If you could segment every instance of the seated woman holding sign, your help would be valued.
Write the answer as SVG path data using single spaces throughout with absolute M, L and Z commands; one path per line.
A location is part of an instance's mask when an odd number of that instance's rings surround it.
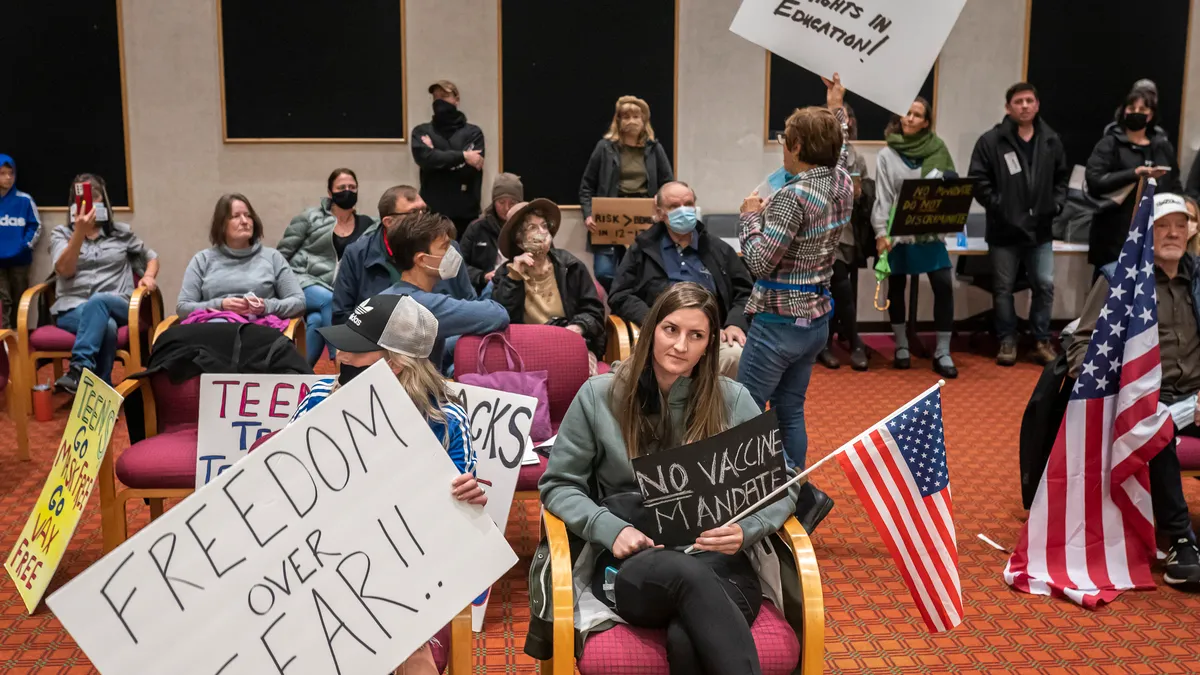
M 703 440 L 756 417 L 761 412 L 743 386 L 718 374 L 720 327 L 716 298 L 697 283 L 679 283 L 660 296 L 651 309 L 632 357 L 611 373 L 588 379 L 566 414 L 539 488 L 544 508 L 561 518 L 571 532 L 588 542 L 575 567 L 575 576 L 594 580 L 588 587 L 576 588 L 577 628 L 584 635 L 611 621 L 667 630 L 667 653 L 672 673 L 762 673 L 751 627 L 759 613 L 764 589 L 748 554 L 753 549 L 760 568 L 770 571 L 775 554 L 756 544 L 781 527 L 795 509 L 798 488 L 794 486 L 783 498 L 734 524 L 704 531 L 695 542 L 696 555 L 661 547 L 630 523 L 641 519 L 641 498 L 631 459 Z M 531 584 L 549 578 L 544 557 L 537 557 L 530 570 Z
M 476 456 L 471 444 L 470 427 L 466 412 L 453 398 L 444 380 L 429 359 L 437 333 L 437 321 L 433 314 L 410 297 L 395 295 L 377 295 L 359 303 L 345 324 L 320 328 L 320 334 L 335 350 L 340 369 L 338 380 L 318 383 L 298 406 L 290 421 L 295 421 L 357 375 L 381 360 L 387 363 L 461 473 L 452 482 L 450 488 L 456 499 L 482 507 L 488 500 L 475 477 Z M 437 671 L 430 648 L 428 642 L 403 663 L 396 673 L 434 675 Z M 267 436 L 255 443 L 255 447 L 266 441 Z

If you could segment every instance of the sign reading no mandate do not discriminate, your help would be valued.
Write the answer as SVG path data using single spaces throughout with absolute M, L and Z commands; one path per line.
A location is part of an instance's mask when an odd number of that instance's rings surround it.
M 838 72 L 846 88 L 897 114 L 904 115 L 913 102 L 966 2 L 961 0 L 744 0 L 730 27 L 732 32 L 812 72 L 827 78 Z
M 449 487 L 458 471 L 385 363 L 375 365 L 50 596 L 47 603 L 103 675 L 183 673 L 194 675 L 340 675 L 389 673 L 515 563 L 517 557 L 483 509 L 454 500 Z

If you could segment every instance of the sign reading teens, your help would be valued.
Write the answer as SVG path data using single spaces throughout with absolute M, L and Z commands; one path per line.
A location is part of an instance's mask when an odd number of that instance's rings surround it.
M 592 215 L 598 229 L 590 234 L 592 244 L 616 244 L 630 246 L 638 235 L 654 223 L 654 198 L 607 198 L 597 197 L 592 200 Z
M 66 551 L 92 490 L 123 400 L 120 395 L 92 372 L 84 369 L 69 418 L 48 476 L 33 511 L 17 539 L 14 550 L 4 563 L 29 613 L 35 611 Z
M 258 439 L 287 425 L 290 418 L 311 387 L 322 378 L 316 375 L 205 374 L 201 376 L 197 438 L 197 459 L 195 488 L 199 489 L 244 457 Z
M 702 532 L 720 526 L 785 483 L 788 477 L 775 411 L 769 411 L 740 425 L 708 439 L 673 449 L 636 458 L 632 462 L 639 488 L 643 497 L 645 521 L 639 524 L 656 544 L 674 547 L 691 545 Z
M 896 208 L 892 221 L 890 234 L 894 236 L 960 232 L 964 230 L 973 198 L 974 181 L 966 178 L 952 179 L 930 179 L 908 180 L 903 182 L 896 202 Z
M 274 436 L 253 453 L 175 507 L 49 597 L 47 603 L 103 675 L 181 673 L 200 675 L 341 675 L 390 672 L 516 562 L 515 554 L 483 509 L 454 500 L 449 488 L 458 471 L 386 364 L 376 364 Z
M 878 0 L 744 0 L 730 27 L 731 31 L 812 72 L 829 78 L 837 72 L 848 89 L 897 114 L 905 114 L 913 102 L 967 0 L 906 0 L 902 2 Z

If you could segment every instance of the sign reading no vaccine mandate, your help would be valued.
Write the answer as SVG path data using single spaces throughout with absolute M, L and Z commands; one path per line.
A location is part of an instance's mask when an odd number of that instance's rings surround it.
M 341 675 L 390 672 L 517 562 L 515 554 L 482 508 L 455 501 L 449 487 L 458 471 L 385 363 L 375 365 L 50 596 L 47 602 L 102 675 L 185 673 L 200 675 L 258 675 L 285 671 L 290 675 Z

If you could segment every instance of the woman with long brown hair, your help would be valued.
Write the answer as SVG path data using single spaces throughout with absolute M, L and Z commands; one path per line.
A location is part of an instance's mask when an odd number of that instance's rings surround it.
M 611 593 L 593 594 L 594 583 L 577 589 L 579 618 L 575 627 L 585 635 L 606 621 L 622 621 L 632 625 L 667 629 L 667 651 L 672 673 L 760 673 L 759 660 L 750 630 L 762 603 L 763 588 L 747 553 L 784 523 L 794 510 L 797 487 L 779 501 L 733 525 L 706 531 L 695 541 L 696 555 L 664 549 L 631 523 L 641 520 L 642 507 L 631 459 L 703 440 L 761 414 L 745 387 L 719 375 L 719 312 L 714 296 L 697 283 L 679 283 L 659 297 L 651 309 L 632 357 L 610 374 L 593 377 L 581 389 L 564 418 L 539 489 L 544 508 L 562 518 L 571 532 L 589 542 L 575 567 L 576 578 L 600 579 L 609 569 L 617 570 Z M 540 619 L 547 604 L 541 582 L 548 577 L 544 557 L 538 557 L 531 568 L 531 605 Z

